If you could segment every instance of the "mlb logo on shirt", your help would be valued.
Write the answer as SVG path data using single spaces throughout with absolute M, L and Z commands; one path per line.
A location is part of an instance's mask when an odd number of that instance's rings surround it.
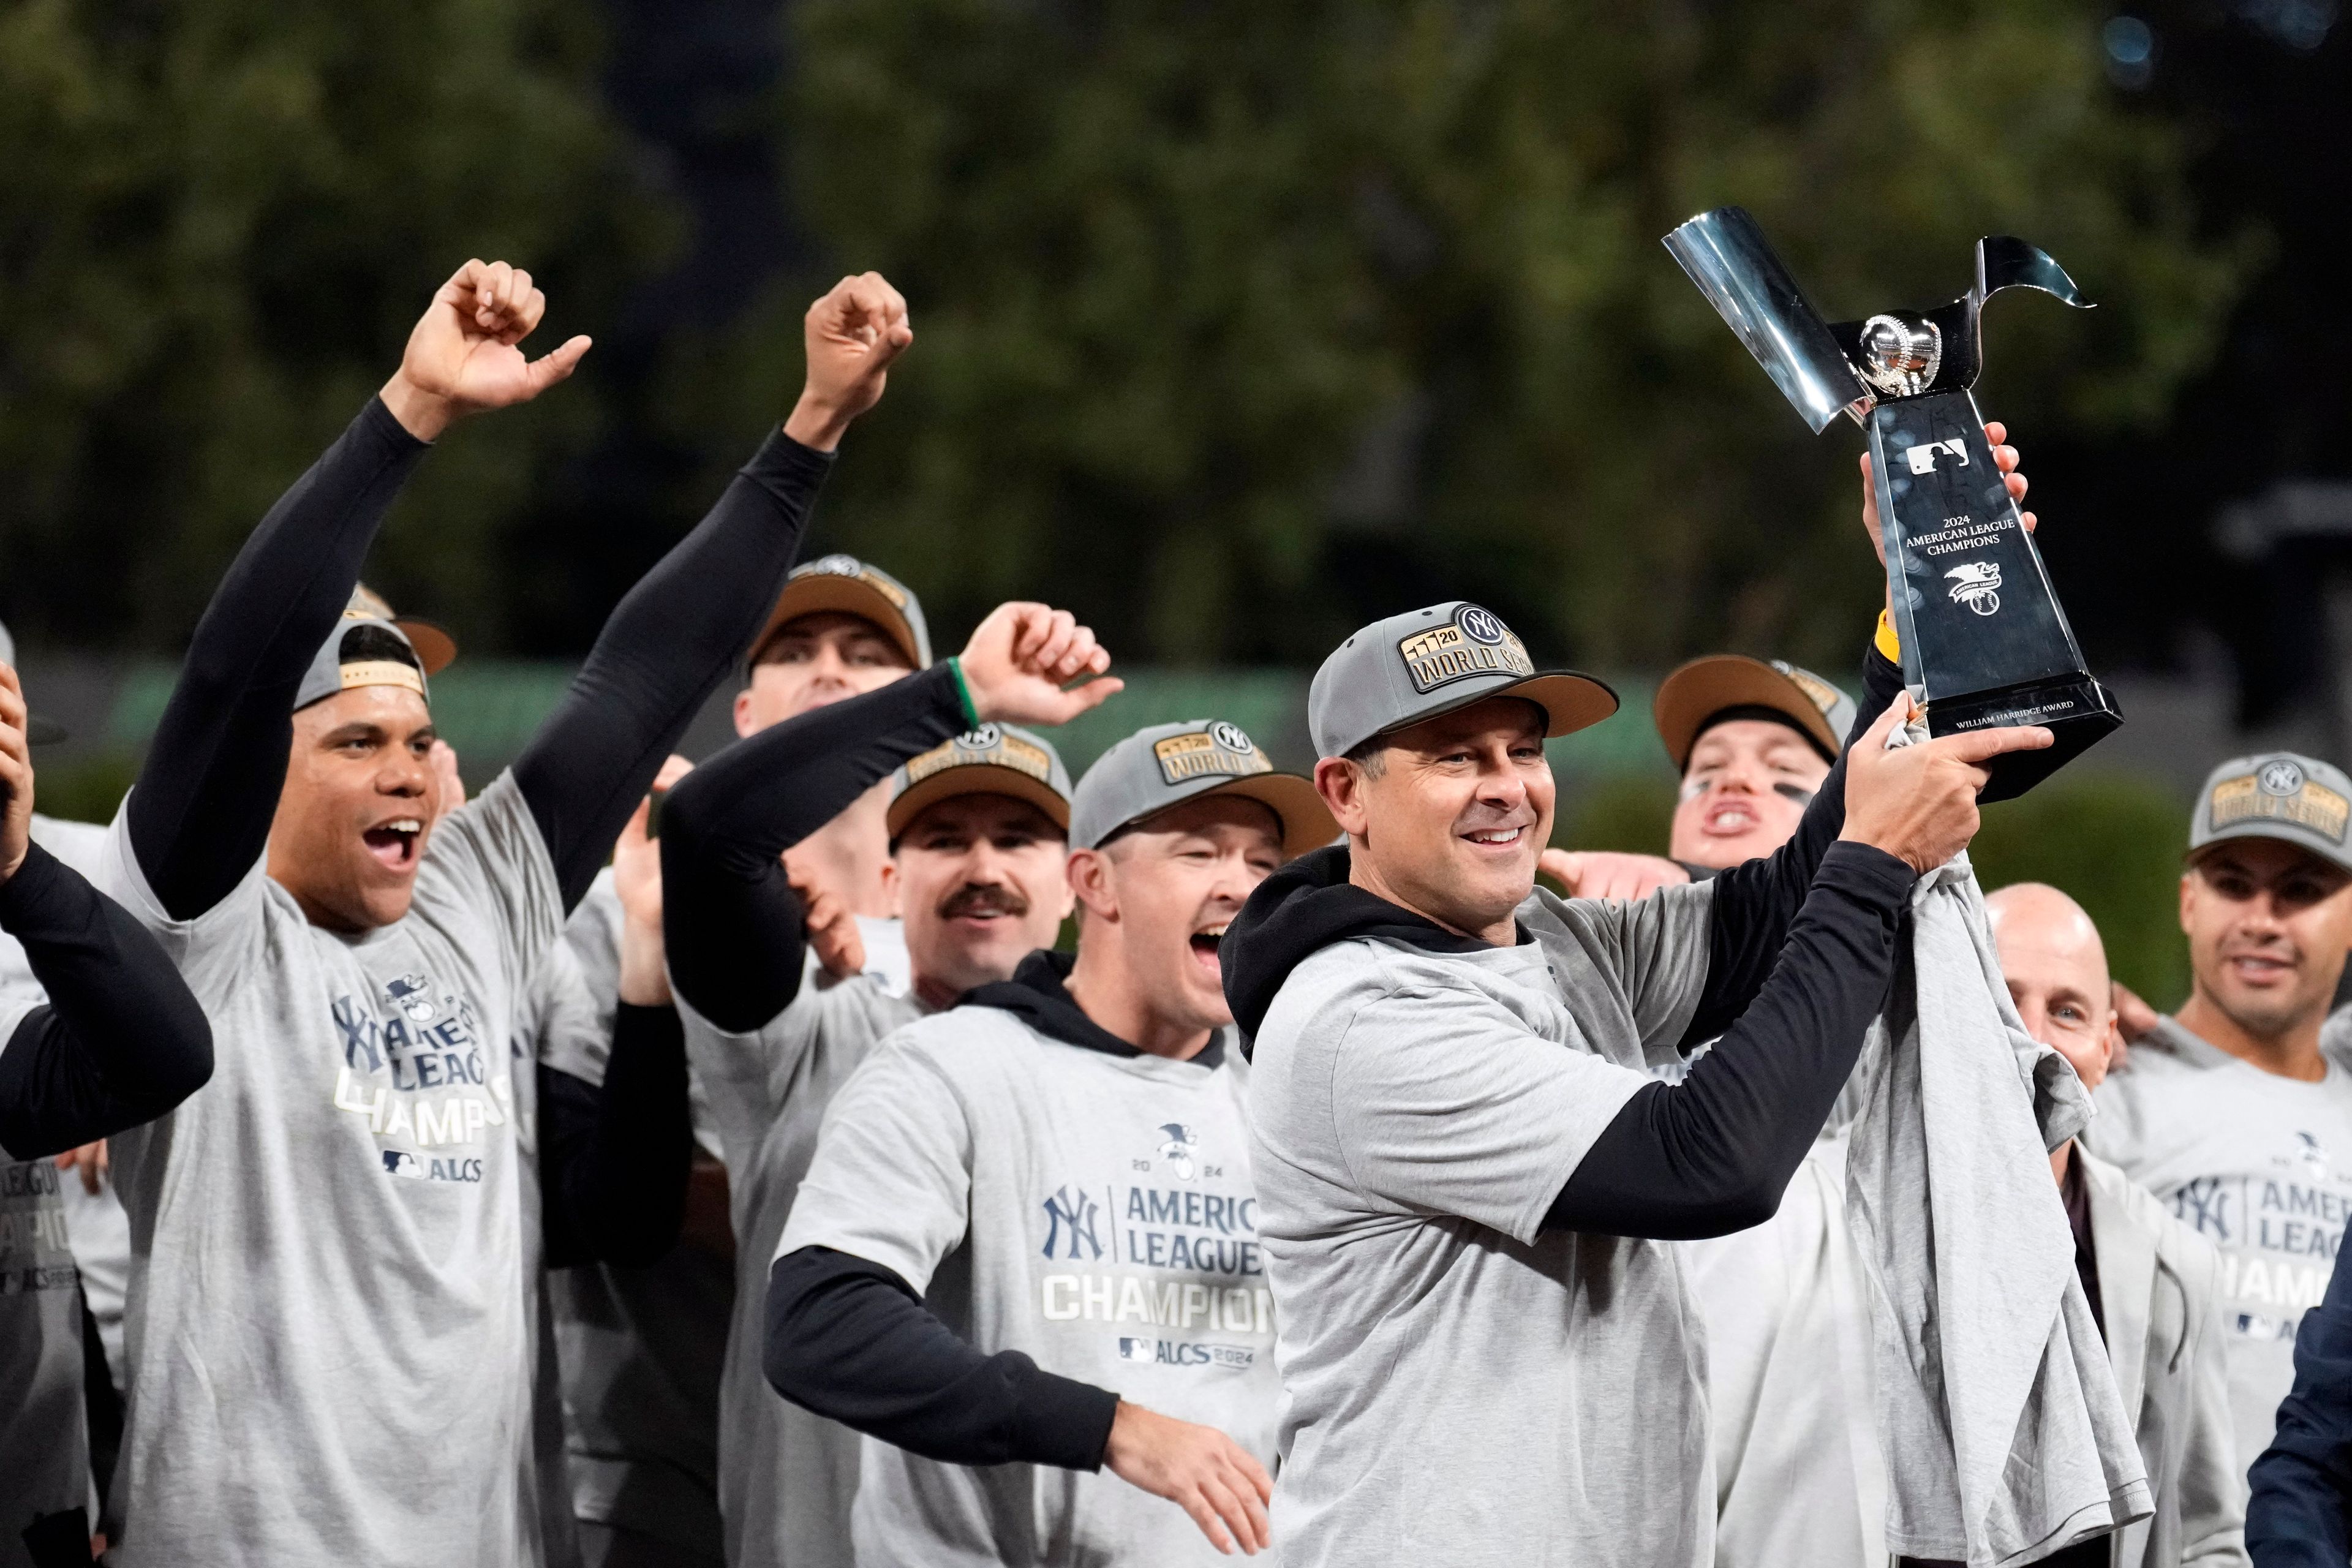
M 383 1166 L 387 1173 L 404 1178 L 421 1180 L 425 1179 L 425 1172 L 415 1154 L 398 1150 L 385 1150 L 381 1152 Z
M 1156 1342 L 1149 1339 L 1123 1336 L 1118 1339 L 1118 1353 L 1121 1360 L 1133 1362 L 1152 1363 L 1157 1360 Z

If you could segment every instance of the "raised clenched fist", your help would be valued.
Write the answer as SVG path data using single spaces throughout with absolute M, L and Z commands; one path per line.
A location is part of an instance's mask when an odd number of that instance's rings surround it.
M 784 434 L 816 451 L 835 450 L 849 424 L 877 403 L 885 389 L 888 367 L 914 342 L 905 298 L 877 272 L 846 277 L 811 306 L 804 318 L 804 343 L 807 359 L 806 383 L 799 402 L 784 426 Z
M 1111 659 L 1089 628 L 1077 623 L 1070 613 L 1033 602 L 1012 602 L 1000 605 L 980 624 L 957 660 L 980 720 L 1045 725 L 1065 724 L 1123 689 L 1123 681 L 1105 675 Z M 1085 683 L 1065 690 L 1069 682 L 1084 678 Z
M 570 375 L 590 346 L 590 338 L 576 335 L 537 362 L 528 360 L 517 345 L 537 328 L 546 310 L 546 299 L 526 272 L 502 261 L 487 263 L 470 259 L 442 286 L 411 333 L 401 366 L 380 394 L 388 408 L 409 433 L 422 440 L 434 440 L 453 422 L 472 414 L 527 402 Z

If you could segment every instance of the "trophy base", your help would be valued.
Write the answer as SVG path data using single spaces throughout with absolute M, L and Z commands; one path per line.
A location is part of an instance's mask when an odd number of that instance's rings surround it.
M 2087 674 L 2024 683 L 2004 689 L 1936 699 L 1927 705 L 1928 731 L 1936 737 L 1999 726 L 2037 724 L 2052 730 L 2055 743 L 2044 750 L 2003 753 L 1989 762 L 1990 780 L 1979 795 L 1980 804 L 2017 798 L 2121 725 L 2124 718 L 2112 693 Z

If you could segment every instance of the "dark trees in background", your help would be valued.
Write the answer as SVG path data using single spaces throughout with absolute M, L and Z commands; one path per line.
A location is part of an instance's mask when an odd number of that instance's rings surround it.
M 1811 437 L 1656 244 L 1681 216 L 1726 200 L 1753 207 L 1832 316 L 1951 297 L 1979 232 L 2021 232 L 2063 258 L 2103 308 L 2080 317 L 2027 295 L 1993 307 L 1983 401 L 2027 437 L 2064 584 L 2095 647 L 2164 648 L 2101 599 L 2098 554 L 2126 531 L 2146 560 L 2190 559 L 2206 520 L 2174 495 L 2101 510 L 2098 454 L 2160 448 L 2178 409 L 2233 373 L 2242 323 L 2308 288 L 2263 187 L 2228 175 L 2230 93 L 2302 90 L 2274 69 L 2175 93 L 2166 72 L 2210 68 L 2158 16 L 2153 84 L 2118 86 L 2105 6 L 2015 0 L 1611 6 L 1552 0 L 1080 6 L 1059 0 L 614 0 L 602 9 L 532 1 L 0 0 L 0 614 L 39 642 L 174 650 L 243 531 L 386 372 L 425 292 L 467 254 L 508 254 L 547 281 L 561 332 L 591 331 L 600 345 L 559 396 L 455 434 L 394 519 L 373 574 L 397 602 L 452 623 L 474 649 L 570 654 L 785 405 L 798 380 L 798 313 L 813 289 L 851 266 L 887 270 L 914 300 L 919 342 L 836 479 L 817 542 L 868 551 L 923 590 L 945 635 L 1012 591 L 1071 602 L 1126 654 L 1164 662 L 1309 661 L 1360 618 L 1444 593 L 1487 597 L 1550 656 L 1638 665 L 1729 645 L 1843 664 L 1875 593 L 1853 521 L 1855 432 Z M 2306 50 L 2219 11 L 2210 29 L 2302 68 L 2343 57 L 2340 37 Z M 2198 608 L 2178 586 L 2155 597 L 2175 617 Z

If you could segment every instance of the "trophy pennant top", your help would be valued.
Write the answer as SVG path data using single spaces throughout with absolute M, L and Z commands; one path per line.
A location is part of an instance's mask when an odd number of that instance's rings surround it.
M 1744 208 L 1727 206 L 1702 214 L 1673 230 L 1663 242 L 1817 435 L 1843 412 L 1860 424 L 1876 404 L 1971 388 L 1982 368 L 1979 315 L 1989 296 L 2013 286 L 2037 289 L 2077 308 L 2091 308 L 2062 265 L 2039 248 L 2015 237 L 1991 236 L 1978 240 L 1974 285 L 1955 301 L 1926 311 L 1885 311 L 1859 321 L 1824 324 Z

